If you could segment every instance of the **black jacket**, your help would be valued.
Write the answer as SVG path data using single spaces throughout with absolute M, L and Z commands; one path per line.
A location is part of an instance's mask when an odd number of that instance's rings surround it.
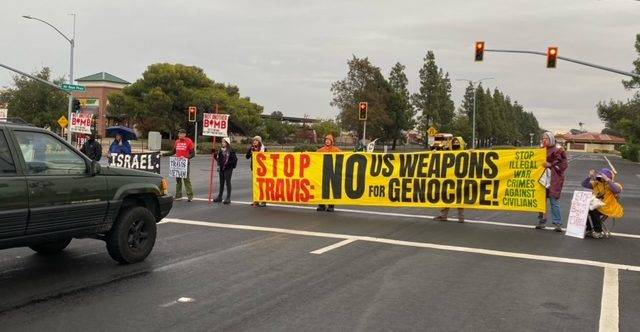
M 237 164 L 237 159 L 236 152 L 232 149 L 229 150 L 229 158 L 225 166 L 223 163 L 224 159 L 224 156 L 222 150 L 220 149 L 215 156 L 216 161 L 218 161 L 219 166 L 219 170 L 223 172 L 226 170 L 231 169 L 235 169 Z
M 80 151 L 92 160 L 97 161 L 101 160 L 102 154 L 102 147 L 100 143 L 96 140 L 94 139 L 88 139 L 83 145 L 80 150 Z

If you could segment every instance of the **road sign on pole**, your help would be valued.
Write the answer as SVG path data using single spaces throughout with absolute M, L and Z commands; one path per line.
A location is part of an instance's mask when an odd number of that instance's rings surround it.
M 68 125 L 68 121 L 67 118 L 63 115 L 57 121 L 57 123 L 62 127 L 60 128 L 64 128 Z
M 86 87 L 81 85 L 76 85 L 63 83 L 63 84 L 60 85 L 60 88 L 68 92 L 84 92 L 86 91 Z

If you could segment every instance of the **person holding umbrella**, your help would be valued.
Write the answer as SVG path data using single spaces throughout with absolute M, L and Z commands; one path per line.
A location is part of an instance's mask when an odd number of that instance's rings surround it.
M 131 154 L 131 146 L 128 140 L 124 139 L 122 135 L 120 134 L 116 134 L 114 140 L 111 144 L 109 149 L 109 153 L 112 154 Z
M 109 137 L 115 137 L 114 141 L 110 144 L 109 153 L 112 154 L 131 154 L 131 146 L 129 140 L 133 139 L 133 140 L 137 139 L 136 133 L 130 128 L 122 126 L 114 126 L 106 129 L 107 135 Z
M 175 155 L 180 158 L 185 158 L 192 159 L 195 155 L 195 146 L 192 140 L 186 136 L 186 130 L 182 129 L 178 129 L 178 138 L 175 143 L 173 150 L 162 154 L 162 156 L 171 156 Z M 176 190 L 175 199 L 179 199 L 182 198 L 182 185 L 184 185 L 189 203 L 193 200 L 193 194 L 192 185 L 190 179 L 190 174 L 191 162 L 188 165 L 186 178 L 176 178 Z

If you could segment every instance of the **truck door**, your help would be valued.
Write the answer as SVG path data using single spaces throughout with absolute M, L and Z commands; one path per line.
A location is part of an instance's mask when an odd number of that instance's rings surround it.
M 13 155 L 9 145 L 8 137 L 2 129 L 0 129 L 0 239 L 5 238 L 9 238 L 23 235 L 26 229 L 28 214 L 28 195 L 26 181 L 24 175 L 18 173 L 18 168 L 15 162 L 17 156 Z

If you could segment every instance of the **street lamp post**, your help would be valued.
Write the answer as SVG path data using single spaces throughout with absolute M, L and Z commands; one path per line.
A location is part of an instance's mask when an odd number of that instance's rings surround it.
M 73 84 L 74 80 L 73 77 L 73 73 L 75 37 L 76 14 L 69 14 L 73 16 L 73 35 L 70 39 L 57 28 L 51 24 L 41 19 L 28 15 L 21 16 L 26 19 L 35 20 L 39 21 L 49 26 L 57 32 L 63 37 L 70 43 L 70 61 L 69 80 L 69 84 Z M 68 94 L 68 118 L 71 122 L 71 117 L 73 100 L 73 96 L 70 91 Z M 72 141 L 72 134 L 70 130 L 67 130 L 67 140 L 71 145 Z
M 475 139 L 476 133 L 476 90 L 475 85 L 480 83 L 485 80 L 490 80 L 495 78 L 489 77 L 487 78 L 483 78 L 479 80 L 475 81 L 474 81 L 467 79 L 457 79 L 457 81 L 466 81 L 470 83 L 473 89 L 473 100 L 472 121 L 472 148 L 475 149 L 476 147 L 476 137 Z
M 533 147 L 533 141 L 534 133 L 530 133 L 530 147 Z

